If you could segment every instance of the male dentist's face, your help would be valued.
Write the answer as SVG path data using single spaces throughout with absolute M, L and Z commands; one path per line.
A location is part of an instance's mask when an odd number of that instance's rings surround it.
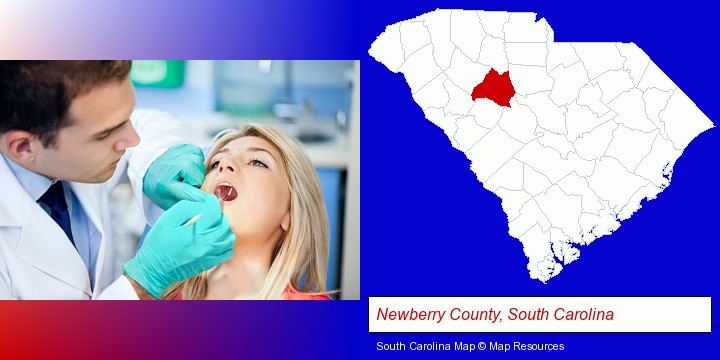
M 39 149 L 35 164 L 40 173 L 49 178 L 88 183 L 99 183 L 108 180 L 114 173 L 118 163 L 127 148 L 137 145 L 140 140 L 129 120 L 135 104 L 135 93 L 129 77 L 121 82 L 114 82 L 100 86 L 73 100 L 68 111 L 72 124 L 60 130 L 55 146 Z

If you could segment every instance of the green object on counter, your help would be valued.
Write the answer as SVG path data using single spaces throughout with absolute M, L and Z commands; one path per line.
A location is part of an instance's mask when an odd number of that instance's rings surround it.
M 142 87 L 169 88 L 178 88 L 183 85 L 185 70 L 185 60 L 134 60 L 130 74 L 130 77 L 134 85 Z

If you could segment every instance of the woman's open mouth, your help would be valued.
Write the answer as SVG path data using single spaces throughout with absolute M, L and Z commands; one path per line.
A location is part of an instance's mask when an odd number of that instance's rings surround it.
M 224 202 L 228 202 L 232 201 L 237 198 L 238 193 L 236 189 L 231 185 L 227 183 L 222 183 L 217 185 L 214 191 L 214 195 L 220 200 Z

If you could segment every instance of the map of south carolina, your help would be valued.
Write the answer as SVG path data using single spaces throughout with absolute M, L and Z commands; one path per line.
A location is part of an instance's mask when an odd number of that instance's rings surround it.
M 545 282 L 560 273 L 564 266 L 580 258 L 579 245 L 587 245 L 601 237 L 609 235 L 641 208 L 641 202 L 655 199 L 671 183 L 673 166 L 688 145 L 700 134 L 715 126 L 683 92 L 650 59 L 646 53 L 633 43 L 554 43 L 554 32 L 544 18 L 536 21 L 536 14 L 453 10 L 438 10 L 388 26 L 371 45 L 369 54 L 393 72 L 403 74 L 414 100 L 423 110 L 426 118 L 444 131 L 453 147 L 464 153 L 471 162 L 471 168 L 484 188 L 500 197 L 508 221 L 509 235 L 522 242 L 530 277 Z

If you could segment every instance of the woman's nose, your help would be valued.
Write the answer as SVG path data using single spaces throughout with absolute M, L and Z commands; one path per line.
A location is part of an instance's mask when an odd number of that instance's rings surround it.
M 235 170 L 231 162 L 226 158 L 222 159 L 221 158 L 219 165 L 218 172 L 221 173 L 226 172 L 224 171 L 234 172 Z

